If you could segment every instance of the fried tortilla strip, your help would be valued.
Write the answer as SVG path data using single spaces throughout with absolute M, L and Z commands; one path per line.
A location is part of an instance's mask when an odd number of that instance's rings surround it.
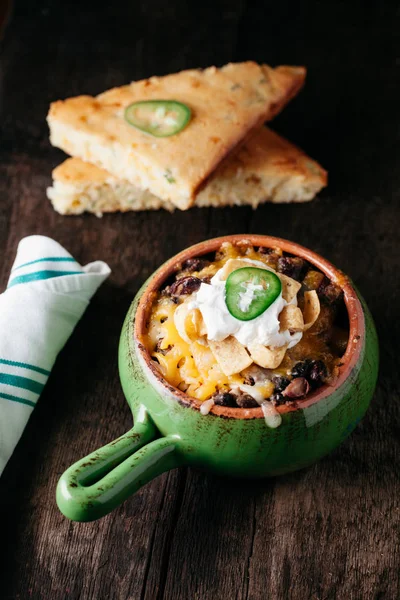
M 283 331 L 287 330 L 294 333 L 297 332 L 302 332 L 304 329 L 304 322 L 303 315 L 300 308 L 290 304 L 283 308 L 279 316 L 280 326 L 280 330 Z
M 215 359 L 213 354 L 210 348 L 202 345 L 197 342 L 193 342 L 190 347 L 190 350 L 197 368 L 205 380 L 207 379 L 208 373 L 212 368 L 215 364 Z
M 191 343 L 192 340 L 189 334 L 188 327 L 189 329 L 189 323 L 188 323 L 190 315 L 189 306 L 188 302 L 184 302 L 178 305 L 174 313 L 174 323 L 179 335 L 182 339 L 188 343 Z
M 305 76 L 305 68 L 284 66 L 274 68 L 249 61 L 241 63 L 231 63 L 221 68 L 195 69 L 134 82 L 105 92 L 97 97 L 80 96 L 52 103 L 48 116 L 51 143 L 71 155 L 99 166 L 118 178 L 125 179 L 140 189 L 148 189 L 151 193 L 183 210 L 193 205 L 196 193 L 226 156 L 241 146 L 264 122 L 272 119 L 302 87 Z M 191 109 L 192 118 L 186 127 L 175 135 L 156 137 L 132 127 L 124 118 L 125 110 L 133 103 L 161 99 L 181 102 Z
M 192 312 L 192 319 L 194 327 L 196 332 L 199 336 L 203 336 L 207 334 L 207 330 L 201 313 L 199 309 L 195 308 Z
M 277 274 L 281 280 L 282 284 L 282 296 L 287 302 L 291 302 L 297 294 L 301 287 L 301 284 L 295 280 L 287 276 L 280 273 Z
M 181 338 L 188 343 L 192 342 L 197 338 L 206 335 L 207 332 L 203 318 L 199 309 L 189 309 L 189 300 L 187 300 L 178 305 L 174 313 L 174 324 Z
M 228 376 L 236 374 L 240 372 L 252 364 L 253 361 L 247 352 L 244 346 L 237 341 L 233 336 L 229 336 L 229 337 L 219 342 L 213 341 L 209 341 L 209 346 L 223 373 Z
M 304 307 L 303 311 L 304 325 L 304 331 L 309 330 L 316 321 L 320 313 L 320 303 L 316 290 L 304 292 Z
M 260 344 L 252 344 L 248 349 L 252 358 L 256 364 L 264 368 L 274 369 L 278 367 L 281 363 L 283 359 L 287 349 L 287 345 L 280 347 L 267 347 Z

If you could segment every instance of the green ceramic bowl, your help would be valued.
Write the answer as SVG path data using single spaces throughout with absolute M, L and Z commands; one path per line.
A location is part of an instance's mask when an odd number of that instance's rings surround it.
M 62 513 L 74 521 L 89 521 L 104 516 L 153 478 L 166 471 L 184 465 L 199 467 L 224 475 L 257 478 L 279 475 L 311 465 L 339 445 L 352 431 L 363 416 L 373 395 L 378 371 L 378 346 L 375 328 L 368 308 L 348 278 L 325 259 L 299 245 L 273 237 L 253 235 L 236 235 L 206 241 L 184 251 L 165 263 L 141 288 L 131 306 L 122 329 L 119 351 L 119 367 L 122 386 L 133 415 L 134 427 L 119 438 L 74 464 L 60 478 L 57 489 L 57 502 Z M 168 384 L 162 377 L 145 349 L 143 338 L 153 299 L 161 285 L 183 260 L 214 251 L 224 242 L 248 239 L 253 245 L 268 247 L 279 246 L 285 251 L 305 258 L 343 288 L 350 326 L 349 342 L 336 384 L 332 386 L 323 386 L 293 407 L 283 406 L 278 409 L 282 416 L 282 424 L 275 430 L 266 425 L 261 408 L 237 409 L 214 406 L 206 417 L 199 412 L 200 403 Z

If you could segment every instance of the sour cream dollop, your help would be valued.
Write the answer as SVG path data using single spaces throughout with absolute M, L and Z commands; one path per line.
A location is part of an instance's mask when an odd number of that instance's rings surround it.
M 287 344 L 289 348 L 295 346 L 302 338 L 302 332 L 292 333 L 288 330 L 280 331 L 279 315 L 283 308 L 289 304 L 280 294 L 272 304 L 260 316 L 248 321 L 242 321 L 234 317 L 229 313 L 225 300 L 225 291 L 226 281 L 221 279 L 222 268 L 211 279 L 210 284 L 202 283 L 189 305 L 190 309 L 198 308 L 202 315 L 207 332 L 207 339 L 215 341 L 221 341 L 229 336 L 233 336 L 243 345 L 248 347 L 252 343 L 257 343 L 265 346 L 280 347 Z M 244 266 L 250 264 L 267 270 L 274 271 L 260 261 L 248 259 L 243 259 Z M 298 306 L 296 297 L 289 303 Z M 242 301 L 247 302 L 245 296 Z

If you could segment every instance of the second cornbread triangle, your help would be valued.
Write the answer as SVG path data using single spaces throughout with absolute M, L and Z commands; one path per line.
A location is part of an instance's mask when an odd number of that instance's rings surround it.
M 279 67 L 275 69 L 252 62 L 225 65 L 221 70 L 214 67 L 203 70 L 190 70 L 163 77 L 154 77 L 110 90 L 96 97 L 80 96 L 53 103 L 48 116 L 52 144 L 72 155 L 99 166 L 117 177 L 125 179 L 182 209 L 188 208 L 193 204 L 196 193 L 222 160 L 232 151 L 243 143 L 251 132 L 276 115 L 297 92 L 304 82 L 305 70 L 300 67 Z M 124 117 L 126 108 L 133 103 L 147 100 L 175 100 L 189 107 L 192 114 L 191 120 L 183 130 L 169 137 L 156 137 L 131 126 Z

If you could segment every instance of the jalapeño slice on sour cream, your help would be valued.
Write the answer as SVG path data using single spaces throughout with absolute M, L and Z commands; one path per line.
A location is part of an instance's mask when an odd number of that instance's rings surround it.
M 126 121 L 131 125 L 143 132 L 150 134 L 156 137 L 168 137 L 176 134 L 183 130 L 189 122 L 191 117 L 191 111 L 189 107 L 184 104 L 174 100 L 147 100 L 133 103 L 126 108 L 124 116 Z
M 225 292 L 225 301 L 230 314 L 237 319 L 243 321 L 248 321 L 254 319 L 263 313 L 278 297 L 282 289 L 282 285 L 278 276 L 271 271 L 254 267 L 245 267 L 234 271 L 227 277 Z

